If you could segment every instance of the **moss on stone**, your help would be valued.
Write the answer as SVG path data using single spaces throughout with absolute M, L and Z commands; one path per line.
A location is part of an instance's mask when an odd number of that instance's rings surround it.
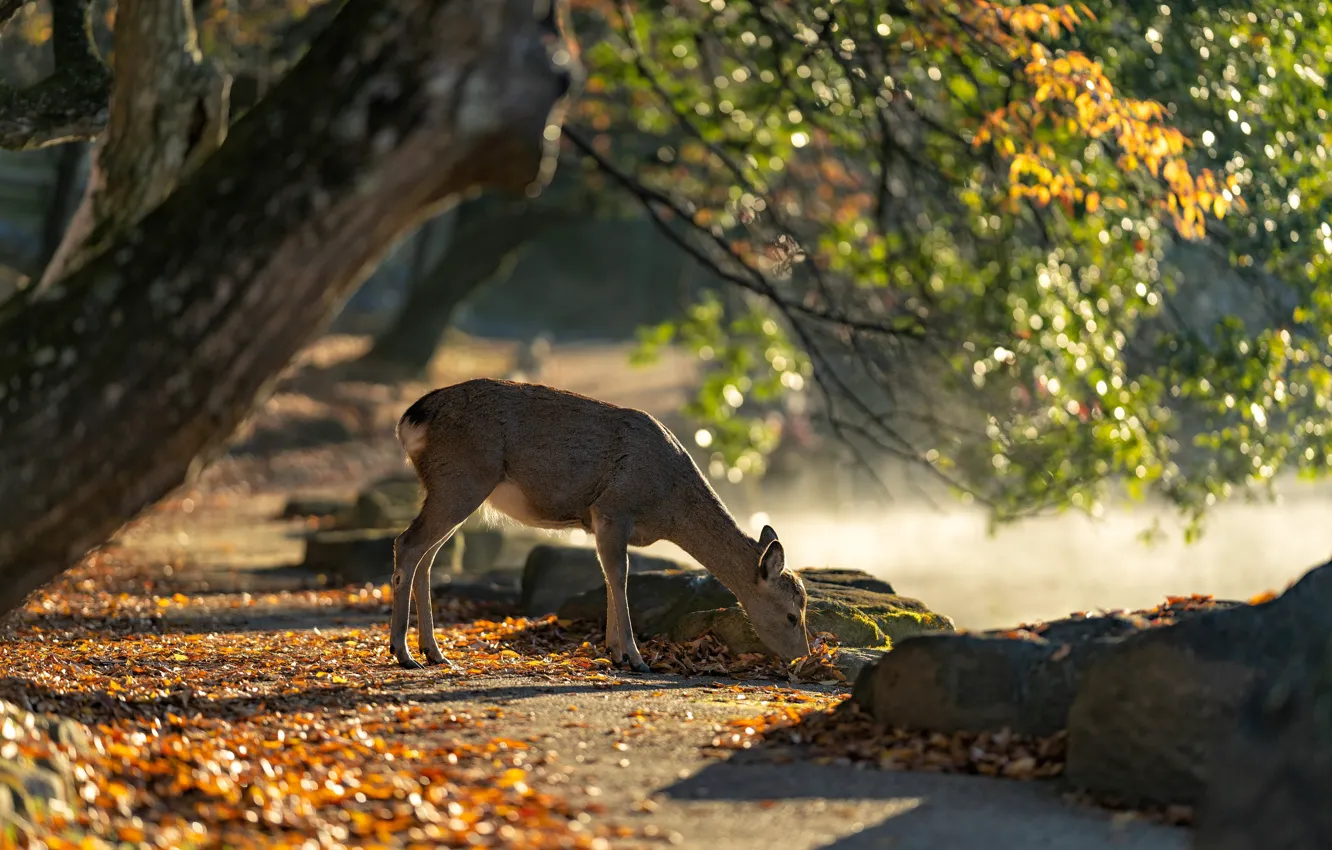
M 873 618 L 863 611 L 840 602 L 816 600 L 811 602 L 807 610 L 807 627 L 811 635 L 826 632 L 836 635 L 839 645 L 861 647 L 879 647 L 889 643 L 890 639 Z

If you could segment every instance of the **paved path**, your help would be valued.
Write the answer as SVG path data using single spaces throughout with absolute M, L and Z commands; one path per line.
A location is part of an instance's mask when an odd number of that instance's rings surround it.
M 626 677 L 624 684 L 604 691 L 582 683 L 541 683 L 526 679 L 490 677 L 450 681 L 424 671 L 402 695 L 438 711 L 466 711 L 479 715 L 498 707 L 504 714 L 471 733 L 480 736 L 543 734 L 543 747 L 559 754 L 554 765 L 536 768 L 539 774 L 563 773 L 560 783 L 570 798 L 600 803 L 626 825 L 653 825 L 684 847 L 717 850 L 779 847 L 783 850 L 885 848 L 896 850 L 992 850 L 1048 848 L 1063 850 L 1171 850 L 1188 846 L 1188 831 L 1138 822 L 1118 822 L 1106 812 L 1065 803 L 1052 785 L 963 776 L 885 771 L 799 761 L 775 764 L 766 753 L 737 752 L 722 760 L 704 755 L 716 722 L 761 713 L 704 682 L 665 676 Z M 646 732 L 627 734 L 634 711 L 649 713 Z M 651 812 L 634 812 L 645 799 Z

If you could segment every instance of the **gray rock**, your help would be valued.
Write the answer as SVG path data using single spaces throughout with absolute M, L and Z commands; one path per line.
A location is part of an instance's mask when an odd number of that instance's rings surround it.
M 1099 638 L 1078 642 L 1054 642 L 1038 638 L 1031 640 L 982 635 L 942 633 L 912 637 L 900 642 L 876 665 L 863 671 L 854 686 L 853 699 L 881 722 L 888 725 L 950 733 L 958 731 L 999 731 L 1005 727 L 1020 734 L 1048 735 L 1064 728 L 1082 674 L 1091 660 L 1107 650 L 1108 642 Z
M 385 477 L 362 488 L 351 508 L 340 513 L 337 524 L 340 529 L 360 529 L 381 528 L 403 530 L 415 519 L 424 501 L 424 492 L 415 473 Z
M 1261 679 L 1242 705 L 1236 725 L 1227 740 L 1217 746 L 1193 847 L 1197 850 L 1321 850 L 1332 846 L 1332 808 L 1326 804 L 1332 796 L 1332 642 L 1332 631 L 1324 631 L 1302 650 L 1292 651 L 1292 664 L 1272 676 Z
M 1216 744 L 1231 733 L 1241 704 L 1262 675 L 1283 666 L 1306 635 L 1325 632 L 1332 623 L 1332 563 L 1313 569 L 1281 596 L 1257 606 L 1235 605 L 1125 637 L 1088 667 L 1069 713 L 1069 737 L 1066 776 L 1071 783 L 1088 791 L 1128 803 L 1198 804 L 1202 798 Z
M 799 571 L 805 582 L 816 582 L 823 585 L 851 588 L 896 596 L 896 592 L 890 583 L 859 570 L 832 568 L 806 568 Z
M 958 731 L 997 732 L 1004 728 L 1023 734 L 1048 735 L 1064 729 L 1084 674 L 1095 660 L 1111 650 L 1118 640 L 1151 625 L 1143 616 L 1075 616 L 1039 624 L 1023 636 L 1000 630 L 894 641 L 894 651 L 873 669 L 862 673 L 855 685 L 855 700 L 884 724 L 949 733 Z
M 522 574 L 521 609 L 526 616 L 542 616 L 559 611 L 566 602 L 589 591 L 600 590 L 603 599 L 600 617 L 604 620 L 605 611 L 604 594 L 604 576 L 595 551 L 591 548 L 543 544 L 534 547 L 529 553 Z M 682 570 L 681 565 L 672 560 L 644 555 L 633 551 L 629 552 L 629 569 L 631 574 L 657 570 Z
M 387 583 L 392 577 L 394 553 L 394 540 L 399 532 L 390 529 L 355 529 L 316 532 L 307 538 L 305 556 L 301 566 L 308 572 L 328 575 L 330 584 L 357 585 L 368 583 L 377 584 Z M 460 533 L 456 533 L 436 555 L 432 572 L 432 583 L 440 584 L 445 575 L 460 572 L 465 543 Z
M 833 660 L 835 665 L 848 681 L 855 682 L 864 670 L 879 662 L 888 652 L 887 650 L 850 647 L 840 647 L 834 652 Z
M 710 633 L 724 644 L 733 654 L 766 653 L 768 649 L 759 638 L 741 609 L 737 606 L 709 610 L 691 611 L 681 616 L 671 629 L 670 636 L 673 641 L 684 643 L 697 639 L 706 633 Z
M 874 589 L 891 587 L 867 574 L 848 570 L 801 570 L 809 594 L 808 625 L 812 633 L 831 632 L 845 646 L 887 648 L 893 637 L 953 629 L 951 620 L 928 610 L 921 602 Z M 690 641 L 710 631 L 737 653 L 768 651 L 753 631 L 735 597 L 711 574 L 695 573 L 630 576 L 629 601 L 636 632 L 643 636 L 668 635 L 676 641 Z M 562 618 L 604 620 L 605 597 L 603 588 L 573 599 L 559 611 Z
M 467 574 L 481 574 L 490 571 L 495 565 L 505 542 L 505 535 L 498 530 L 483 528 L 470 529 L 464 528 L 458 532 L 464 539 L 464 546 L 460 570 Z
M 701 570 L 669 570 L 633 573 L 628 576 L 628 603 L 635 634 L 641 637 L 670 634 L 678 622 L 689 613 L 723 607 L 734 602 L 734 596 L 711 575 Z M 603 585 L 574 597 L 563 604 L 557 613 L 561 619 L 592 621 L 604 626 L 606 615 L 606 591 Z
M 461 575 L 445 576 L 443 580 L 434 584 L 435 599 L 440 602 L 450 597 L 515 607 L 519 606 L 521 597 L 520 580 L 517 572 L 509 570 L 492 570 L 481 574 L 465 573 Z

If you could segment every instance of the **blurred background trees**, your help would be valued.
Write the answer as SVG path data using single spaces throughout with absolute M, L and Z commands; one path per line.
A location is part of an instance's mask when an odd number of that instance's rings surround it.
M 699 458 L 719 482 L 749 480 L 780 462 L 782 447 L 820 435 L 838 462 L 896 488 L 893 469 L 916 470 L 923 489 L 959 491 L 1005 519 L 1066 506 L 1096 512 L 1116 493 L 1164 498 L 1196 520 L 1217 499 L 1266 489 L 1284 470 L 1316 475 L 1332 463 L 1323 423 L 1332 393 L 1332 309 L 1321 283 L 1332 248 L 1323 133 L 1330 41 L 1322 3 L 1060 5 L 881 0 L 763 3 L 740 0 L 582 0 L 573 15 L 590 78 L 568 121 L 555 185 L 533 201 L 480 195 L 404 238 L 344 309 L 338 327 L 376 336 L 359 366 L 384 375 L 425 373 L 449 326 L 484 337 L 639 340 L 643 359 L 666 345 L 684 345 L 700 359 L 702 378 L 686 411 Z M 288 0 L 202 0 L 193 4 L 203 56 L 232 76 L 231 121 L 272 87 L 339 5 Z M 0 157 L 0 258 L 13 284 L 38 281 L 82 195 L 88 146 L 77 141 Z M 14 88 L 50 74 L 52 11 L 46 3 L 25 3 L 0 35 L 0 78 Z M 89 14 L 100 49 L 109 56 L 115 4 L 98 0 Z

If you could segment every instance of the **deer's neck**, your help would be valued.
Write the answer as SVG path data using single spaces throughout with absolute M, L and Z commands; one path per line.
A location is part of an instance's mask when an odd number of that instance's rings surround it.
M 754 583 L 761 553 L 758 542 L 744 533 L 718 498 L 714 496 L 709 499 L 700 499 L 687 514 L 670 539 L 697 561 L 739 598 Z

